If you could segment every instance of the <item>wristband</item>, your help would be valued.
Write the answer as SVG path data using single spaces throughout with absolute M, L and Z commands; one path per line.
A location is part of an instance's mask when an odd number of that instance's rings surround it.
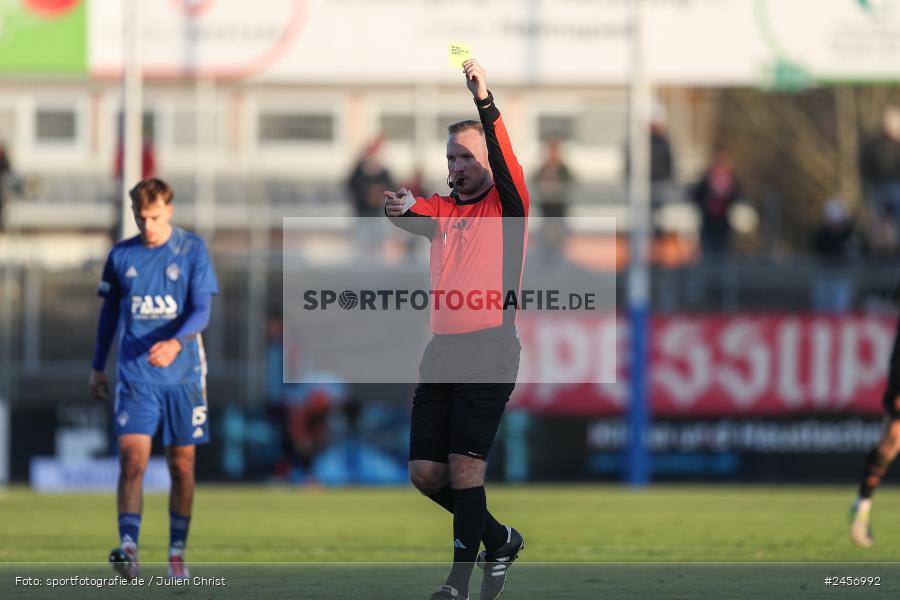
M 475 105 L 479 108 L 486 108 L 491 105 L 494 101 L 493 95 L 489 89 L 488 92 L 488 96 L 485 98 L 480 100 L 475 98 L 474 100 Z

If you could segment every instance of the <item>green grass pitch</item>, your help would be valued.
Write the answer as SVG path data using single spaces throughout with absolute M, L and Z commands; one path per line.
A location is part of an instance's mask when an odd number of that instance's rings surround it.
M 488 505 L 499 520 L 513 524 L 526 536 L 527 546 L 511 576 L 507 600 L 518 598 L 590 598 L 597 593 L 611 597 L 799 597 L 896 597 L 900 590 L 900 492 L 885 487 L 877 493 L 873 513 L 876 547 L 862 551 L 849 542 L 846 512 L 855 490 L 849 487 L 653 486 L 639 491 L 611 485 L 557 486 L 488 486 Z M 273 597 L 284 593 L 277 588 L 293 578 L 305 582 L 303 598 L 351 598 L 362 584 L 373 590 L 368 597 L 425 598 L 442 579 L 451 556 L 450 515 L 409 488 L 318 489 L 251 486 L 198 485 L 187 557 L 195 575 L 228 572 L 232 587 L 202 596 L 200 588 L 163 591 L 195 597 Z M 45 571 L 110 573 L 102 563 L 116 541 L 115 502 L 112 495 L 38 495 L 21 487 L 0 491 L 0 590 L 1 597 L 116 597 L 112 590 L 54 590 L 62 595 L 35 596 L 36 590 L 12 586 L 13 575 Z M 166 495 L 146 495 L 141 536 L 141 557 L 148 575 L 164 575 L 165 548 L 169 537 Z M 880 588 L 824 587 L 823 576 L 882 576 Z M 94 563 L 79 570 L 75 565 L 30 565 L 22 563 Z M 478 598 L 476 570 L 471 599 Z M 700 594 L 698 586 L 713 585 Z M 403 593 L 395 594 L 398 579 Z

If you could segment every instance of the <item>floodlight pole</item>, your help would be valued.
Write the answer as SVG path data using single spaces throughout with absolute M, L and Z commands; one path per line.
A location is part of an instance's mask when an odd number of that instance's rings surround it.
M 122 180 L 120 221 L 119 228 L 123 239 L 131 237 L 138 233 L 137 227 L 132 217 L 131 204 L 128 191 L 142 176 L 143 119 L 142 96 L 142 51 L 141 0 L 126 0 L 124 12 L 124 47 L 125 51 L 124 72 L 124 101 L 122 143 Z
M 2 275 L 2 285 L 0 285 L 0 487 L 5 486 L 10 480 L 11 439 L 10 417 L 12 401 L 11 397 L 14 389 L 12 381 L 14 375 L 13 364 L 13 343 L 12 334 L 14 325 L 13 306 L 19 306 L 20 302 L 14 302 L 16 288 L 13 278 L 15 274 L 12 261 L 4 257 Z
M 194 230 L 210 242 L 215 232 L 215 155 L 217 150 L 215 140 L 218 115 L 215 93 L 215 81 L 212 74 L 204 75 L 201 68 L 199 47 L 200 42 L 198 16 L 192 12 L 185 21 L 185 45 L 186 51 L 184 69 L 193 78 L 195 127 L 194 150 L 195 163 L 194 174 L 195 191 L 194 202 Z
M 629 171 L 628 192 L 630 207 L 630 242 L 628 284 L 630 334 L 630 400 L 628 404 L 628 431 L 626 457 L 625 482 L 634 486 L 643 486 L 649 483 L 651 474 L 647 436 L 650 418 L 648 359 L 650 298 L 650 279 L 648 261 L 650 238 L 649 234 L 650 208 L 649 204 L 650 190 L 649 121 L 652 99 L 651 84 L 645 68 L 643 21 L 644 0 L 630 0 L 631 49 L 631 71 L 629 95 Z

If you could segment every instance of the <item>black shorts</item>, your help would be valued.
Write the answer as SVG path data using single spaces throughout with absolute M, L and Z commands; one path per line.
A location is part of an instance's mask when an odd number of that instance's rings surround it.
M 410 460 L 425 460 L 447 463 L 449 454 L 459 454 L 481 459 L 486 459 L 500 423 L 505 407 L 514 388 L 519 364 L 520 344 L 514 329 L 504 329 L 449 336 L 435 335 L 424 352 L 420 366 L 420 382 L 416 388 L 413 400 L 410 437 Z
M 887 383 L 884 395 L 882 401 L 885 412 L 889 418 L 893 420 L 900 419 L 900 321 L 898 321 L 898 329 L 895 338 L 891 356 Z

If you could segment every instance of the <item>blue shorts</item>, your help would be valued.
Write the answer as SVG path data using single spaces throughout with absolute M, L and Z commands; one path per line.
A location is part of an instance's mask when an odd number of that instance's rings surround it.
M 117 385 L 114 409 L 114 428 L 116 437 L 127 434 L 145 434 L 152 437 L 160 428 L 163 446 L 178 446 L 203 444 L 209 442 L 209 433 L 207 407 L 205 389 L 201 382 L 171 385 L 161 385 L 142 383 L 132 383 L 120 381 Z

